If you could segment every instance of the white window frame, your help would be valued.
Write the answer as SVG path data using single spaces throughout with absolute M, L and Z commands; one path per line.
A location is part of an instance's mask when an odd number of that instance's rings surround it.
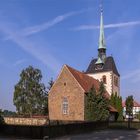
M 68 99 L 65 97 L 64 96 L 62 103 L 62 113 L 65 115 L 69 114 L 68 113 L 68 106 L 69 108 Z

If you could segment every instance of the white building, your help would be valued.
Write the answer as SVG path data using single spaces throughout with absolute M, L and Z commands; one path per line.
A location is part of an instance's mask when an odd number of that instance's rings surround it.
M 138 114 L 140 111 L 140 104 L 138 102 L 134 101 L 133 104 L 134 105 L 133 108 L 133 115 L 135 118 L 136 114 Z M 123 109 L 123 114 L 125 118 L 129 118 L 128 117 L 126 114 L 126 107 L 125 102 L 122 103 Z

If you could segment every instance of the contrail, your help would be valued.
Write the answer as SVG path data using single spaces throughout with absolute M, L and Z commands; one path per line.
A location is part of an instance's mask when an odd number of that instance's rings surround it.
M 104 28 L 118 28 L 131 26 L 140 25 L 140 21 L 133 21 L 129 22 L 126 22 L 114 24 L 110 24 L 104 25 Z M 78 30 L 76 31 L 81 30 L 88 30 L 99 29 L 99 26 L 89 25 L 82 25 L 80 26 L 75 28 L 74 30 Z

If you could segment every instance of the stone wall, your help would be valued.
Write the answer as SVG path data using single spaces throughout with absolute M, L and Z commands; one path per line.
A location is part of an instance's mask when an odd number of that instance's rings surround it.
M 36 126 L 44 125 L 48 124 L 48 119 L 44 117 L 36 118 L 23 118 L 19 117 L 21 118 L 17 117 L 18 118 L 14 117 L 4 117 L 4 120 L 6 124 L 15 125 L 38 125 Z

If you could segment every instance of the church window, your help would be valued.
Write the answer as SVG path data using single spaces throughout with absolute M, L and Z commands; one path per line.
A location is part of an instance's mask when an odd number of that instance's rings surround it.
M 105 74 L 102 78 L 104 84 L 106 84 L 107 83 Z
M 114 85 L 117 86 L 118 86 L 118 79 L 115 75 L 114 77 Z
M 63 99 L 62 108 L 63 115 L 64 114 L 68 114 L 68 100 L 65 96 Z

